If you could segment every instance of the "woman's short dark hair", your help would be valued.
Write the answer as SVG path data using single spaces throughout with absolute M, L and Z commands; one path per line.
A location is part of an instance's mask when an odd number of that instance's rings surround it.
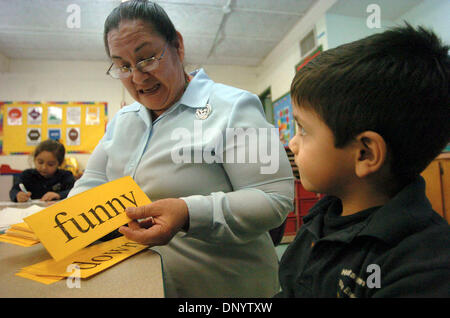
M 176 30 L 172 22 L 162 7 L 152 1 L 142 0 L 132 0 L 125 2 L 123 2 L 111 12 L 105 21 L 104 28 L 104 43 L 108 58 L 110 55 L 107 37 L 110 30 L 118 28 L 121 21 L 124 20 L 140 20 L 149 24 L 152 28 L 155 31 L 169 43 L 173 43 L 177 38 Z
M 421 27 L 416 30 L 406 22 L 406 27 L 398 27 L 324 52 L 302 68 L 297 73 L 292 83 L 290 92 L 293 102 L 301 107 L 312 107 L 333 132 L 337 148 L 343 147 L 360 133 L 369 130 L 379 133 L 386 141 L 393 177 L 400 177 L 399 181 L 407 182 L 423 171 L 426 167 L 443 149 L 450 139 L 450 105 L 449 94 L 450 60 L 448 53 L 449 47 L 443 45 L 438 37 L 432 32 Z
M 57 159 L 60 166 L 64 162 L 65 154 L 65 149 L 64 145 L 57 141 L 56 140 L 48 139 L 49 140 L 42 141 L 35 149 L 33 153 L 33 158 L 36 158 L 41 152 L 46 151 L 53 153 Z

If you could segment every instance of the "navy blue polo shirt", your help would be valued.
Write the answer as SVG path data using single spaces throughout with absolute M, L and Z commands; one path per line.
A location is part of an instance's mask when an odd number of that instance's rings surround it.
M 450 228 L 446 221 L 434 211 L 425 195 L 425 183 L 422 177 L 418 177 L 415 181 L 407 186 L 385 205 L 381 207 L 374 207 L 349 216 L 341 216 L 342 208 L 340 200 L 335 197 L 328 196 L 319 201 L 304 218 L 304 222 L 295 239 L 289 246 L 281 260 L 279 274 L 282 291 L 276 297 L 450 297 Z
M 62 199 L 66 198 L 69 192 L 74 185 L 75 179 L 71 171 L 58 169 L 52 177 L 46 178 L 39 174 L 39 172 L 35 169 L 26 169 L 19 175 L 10 191 L 10 199 L 15 202 L 17 202 L 16 194 L 20 191 L 19 184 L 23 183 L 28 192 L 32 192 L 31 199 L 39 199 L 48 192 L 55 192 L 59 194 Z

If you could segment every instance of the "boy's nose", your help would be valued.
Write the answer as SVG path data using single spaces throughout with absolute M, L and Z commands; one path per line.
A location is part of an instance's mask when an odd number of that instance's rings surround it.
M 289 149 L 295 154 L 296 154 L 298 150 L 298 146 L 296 142 L 295 141 L 295 137 L 291 139 L 288 144 Z

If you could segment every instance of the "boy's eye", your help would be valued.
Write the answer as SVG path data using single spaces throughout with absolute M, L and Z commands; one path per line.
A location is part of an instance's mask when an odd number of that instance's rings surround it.
M 306 132 L 303 126 L 302 126 L 298 123 L 296 123 L 297 127 L 297 131 L 301 136 L 305 136 L 306 134 Z

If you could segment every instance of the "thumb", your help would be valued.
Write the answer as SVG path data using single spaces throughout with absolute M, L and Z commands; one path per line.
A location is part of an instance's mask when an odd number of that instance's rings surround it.
M 26 195 L 29 197 L 31 197 L 32 193 L 30 192 L 26 192 Z
M 150 217 L 153 213 L 152 212 L 151 204 L 146 205 L 137 207 L 127 207 L 125 211 L 127 215 L 130 219 L 142 219 Z

